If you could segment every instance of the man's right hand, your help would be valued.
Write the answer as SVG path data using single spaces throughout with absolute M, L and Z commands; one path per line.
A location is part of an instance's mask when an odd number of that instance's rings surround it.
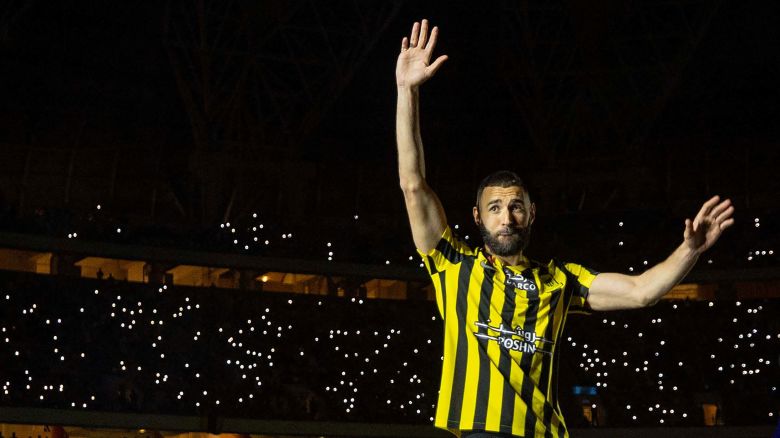
M 428 21 L 423 18 L 422 23 L 415 22 L 412 29 L 411 36 L 402 38 L 401 51 L 397 59 L 396 74 L 397 87 L 416 88 L 432 77 L 448 57 L 444 55 L 439 56 L 433 63 L 429 63 L 436 44 L 438 33 L 438 28 L 434 27 L 428 36 Z
M 440 56 L 430 64 L 432 53 L 436 44 L 438 30 L 435 26 L 428 36 L 428 21 L 423 19 L 422 23 L 414 23 L 411 36 L 403 38 L 396 68 L 396 75 L 398 90 L 398 99 L 396 117 L 396 134 L 399 164 L 399 183 L 403 191 L 413 237 L 416 247 L 423 253 L 429 253 L 439 241 L 446 226 L 446 216 L 437 196 L 425 181 L 425 162 L 419 124 L 419 86 L 432 77 L 447 57 Z

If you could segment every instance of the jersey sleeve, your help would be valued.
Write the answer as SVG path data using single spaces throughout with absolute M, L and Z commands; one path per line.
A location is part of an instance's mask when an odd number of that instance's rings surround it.
M 416 250 L 421 256 L 427 271 L 432 276 L 447 269 L 452 266 L 459 264 L 465 256 L 473 254 L 473 250 L 456 236 L 448 225 L 443 232 L 441 237 L 435 248 L 426 253 L 424 253 L 418 249 Z
M 590 313 L 590 309 L 587 305 L 587 300 L 590 288 L 593 281 L 599 273 L 575 263 L 564 263 L 563 269 L 568 272 L 571 283 L 566 286 L 572 288 L 571 300 L 569 304 L 569 311 L 577 312 Z

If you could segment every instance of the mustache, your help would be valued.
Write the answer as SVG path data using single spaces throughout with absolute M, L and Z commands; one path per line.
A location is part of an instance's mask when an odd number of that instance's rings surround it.
M 503 225 L 493 233 L 489 232 L 483 223 L 479 222 L 478 226 L 484 242 L 485 246 L 497 255 L 502 256 L 516 254 L 523 250 L 527 247 L 530 235 L 530 224 L 525 227 L 513 224 L 507 224 Z M 509 239 L 499 239 L 502 237 L 512 237 Z

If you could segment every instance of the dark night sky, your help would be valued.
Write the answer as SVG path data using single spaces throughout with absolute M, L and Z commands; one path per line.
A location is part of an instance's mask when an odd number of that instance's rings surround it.
M 438 144 L 435 129 L 457 133 L 454 138 L 489 138 L 488 131 L 513 124 L 512 139 L 519 143 L 528 139 L 507 94 L 505 85 L 497 74 L 501 55 L 491 48 L 508 36 L 497 33 L 496 15 L 492 12 L 442 4 L 427 7 L 408 3 L 361 69 L 355 81 L 324 124 L 323 131 L 344 140 L 352 134 L 345 127 L 365 114 L 375 115 L 379 121 L 361 129 L 379 132 L 392 143 L 394 100 L 393 70 L 398 42 L 415 18 L 427 17 L 442 29 L 438 53 L 447 53 L 450 59 L 435 78 L 423 87 L 423 126 L 431 153 L 455 150 L 464 151 L 476 146 L 467 142 L 449 142 L 445 145 Z M 778 99 L 780 95 L 780 64 L 776 56 L 780 51 L 780 34 L 774 24 L 780 16 L 773 2 L 723 2 L 703 38 L 682 72 L 682 79 L 654 125 L 653 135 L 659 138 L 681 136 L 703 136 L 727 139 L 745 137 L 776 143 L 778 136 L 777 118 L 780 114 Z M 370 160 L 375 151 L 363 147 L 358 153 Z M 639 57 L 654 55 L 640 52 Z
M 36 2 L 9 23 L 2 47 L 4 61 L 3 106 L 7 113 L 22 110 L 54 124 L 55 112 L 67 117 L 69 112 L 84 117 L 89 125 L 121 127 L 130 143 L 134 126 L 152 126 L 174 141 L 186 143 L 189 127 L 162 42 L 163 2 L 78 2 L 53 5 Z M 317 150 L 321 141 L 330 138 L 361 159 L 374 160 L 378 151 L 364 146 L 367 142 L 391 145 L 394 96 L 393 69 L 399 41 L 415 18 L 427 17 L 442 28 L 438 53 L 447 53 L 451 58 L 436 78 L 424 87 L 424 129 L 430 128 L 432 154 L 439 151 L 436 138 L 439 129 L 458 133 L 454 138 L 490 138 L 486 132 L 510 125 L 512 140 L 521 142 L 527 139 L 502 80 L 497 76 L 503 54 L 494 49 L 508 38 L 497 24 L 499 9 L 475 9 L 448 2 L 406 3 L 357 71 L 353 80 L 324 119 L 308 148 Z M 654 126 L 655 137 L 704 134 L 719 137 L 747 136 L 773 141 L 777 139 L 778 96 L 778 52 L 777 7 L 775 2 L 723 2 L 682 74 L 682 79 Z M 571 14 L 595 29 L 609 28 L 612 21 L 620 21 L 621 10 L 605 17 L 585 12 Z M 465 150 L 475 145 L 447 141 L 446 150 Z M 331 151 L 319 150 L 320 157 L 327 158 Z M 392 155 L 392 150 L 381 154 L 384 159 Z
M 165 6 L 176 2 L 109 2 L 77 1 L 64 3 L 30 2 L 31 7 L 8 6 L 19 13 L 3 23 L 5 32 L 0 46 L 3 62 L 0 142 L 59 147 L 152 144 L 183 157 L 194 148 L 191 127 L 164 44 Z M 611 42 L 631 34 L 629 17 L 636 16 L 641 4 L 653 12 L 645 17 L 658 34 L 659 53 L 622 42 L 623 58 L 639 66 L 658 66 L 656 58 L 665 56 L 663 26 L 676 26 L 662 10 L 663 2 L 603 2 L 596 10 L 586 2 L 565 3 L 566 26 L 577 38 L 563 38 L 579 48 L 574 68 L 581 70 L 573 90 L 585 90 L 578 125 L 556 124 L 554 135 L 565 135 L 569 127 L 577 137 L 591 125 L 606 129 L 563 149 L 562 167 L 610 156 L 616 164 L 631 158 L 661 169 L 666 158 L 662 150 L 680 153 L 683 169 L 688 158 L 695 160 L 705 149 L 730 154 L 747 142 L 761 152 L 777 149 L 780 88 L 778 9 L 776 1 L 720 2 L 698 45 L 679 71 L 679 78 L 658 112 L 647 120 L 648 133 L 642 138 L 638 152 L 628 153 L 629 145 L 611 135 L 601 113 L 588 114 L 591 107 L 598 105 L 594 90 L 610 98 L 613 112 L 634 122 L 616 126 L 632 136 L 643 116 L 636 101 L 623 98 L 631 93 L 626 81 L 613 83 L 587 71 L 616 67 L 620 61 L 610 53 Z M 344 91 L 320 118 L 316 127 L 292 155 L 308 161 L 388 163 L 388 182 L 394 179 L 394 65 L 401 37 L 409 32 L 413 20 L 426 17 L 442 29 L 438 51 L 451 57 L 434 79 L 423 86 L 422 126 L 429 166 L 435 171 L 474 163 L 476 175 L 495 169 L 497 162 L 523 171 L 545 165 L 530 146 L 530 133 L 519 112 L 521 106 L 530 113 L 543 111 L 524 102 L 517 104 L 508 89 L 506 67 L 509 56 L 523 56 L 513 49 L 512 37 L 501 24 L 502 8 L 476 8 L 455 2 L 406 2 L 356 70 Z M 641 93 L 651 99 L 662 92 L 643 82 Z M 710 9 L 701 3 L 691 2 L 690 10 Z M 246 3 L 262 9 L 277 2 Z M 770 168 L 760 153 L 754 162 Z M 554 111 L 569 104 L 565 97 Z M 553 54 L 563 58 L 566 49 Z M 542 78 L 547 86 L 555 80 Z M 680 34 L 674 27 L 667 34 Z

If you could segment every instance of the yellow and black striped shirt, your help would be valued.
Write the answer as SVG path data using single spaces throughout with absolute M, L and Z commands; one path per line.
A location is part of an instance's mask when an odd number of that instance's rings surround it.
M 485 430 L 525 437 L 569 437 L 558 402 L 557 373 L 559 354 L 555 344 L 561 336 L 568 311 L 585 310 L 589 287 L 597 274 L 577 264 L 552 261 L 547 266 L 525 259 L 519 266 L 505 266 L 479 248 L 473 249 L 454 236 L 448 226 L 436 247 L 427 254 L 421 254 L 435 287 L 437 304 L 445 325 L 444 353 L 440 389 L 434 426 L 454 431 L 463 430 Z

